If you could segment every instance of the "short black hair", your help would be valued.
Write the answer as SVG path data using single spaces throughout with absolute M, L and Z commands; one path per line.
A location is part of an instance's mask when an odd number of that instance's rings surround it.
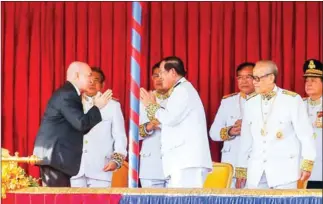
M 255 63 L 249 62 L 244 62 L 239 65 L 238 66 L 236 70 L 236 74 L 237 73 L 247 67 L 252 66 L 250 67 L 255 67 Z
M 167 57 L 162 60 L 163 61 L 165 62 L 164 68 L 166 68 L 164 69 L 168 71 L 173 68 L 174 68 L 174 69 L 178 75 L 185 77 L 186 73 L 184 66 L 184 64 L 182 60 L 178 57 L 174 56 L 169 56 L 171 57 Z
M 152 74 L 153 74 L 155 69 L 159 68 L 160 64 L 160 62 L 159 62 L 155 64 L 154 64 L 152 68 Z
M 91 67 L 93 73 L 94 72 L 99 73 L 101 77 L 100 83 L 103 83 L 105 80 L 105 76 L 101 68 L 99 67 Z

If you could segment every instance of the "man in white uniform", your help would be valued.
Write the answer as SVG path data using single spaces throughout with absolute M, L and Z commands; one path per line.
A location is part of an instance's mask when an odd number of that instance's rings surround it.
M 235 167 L 238 151 L 240 139 L 241 121 L 242 123 L 244 105 L 248 96 L 249 95 L 254 92 L 253 80 L 252 75 L 255 64 L 250 62 L 246 62 L 239 65 L 237 69 L 237 77 L 238 87 L 241 93 L 234 93 L 223 97 L 222 101 L 210 130 L 210 137 L 215 141 L 224 141 L 223 147 L 221 151 L 221 162 L 230 163 Z M 235 178 L 233 178 L 231 187 L 235 189 Z
M 140 138 L 143 140 L 140 155 L 140 167 L 139 176 L 142 188 L 162 188 L 166 187 L 167 181 L 164 175 L 162 165 L 161 152 L 160 148 L 161 144 L 161 125 L 158 124 L 157 121 L 150 121 L 147 116 L 145 108 L 143 104 L 140 104 L 140 128 L 139 126 Z M 153 93 L 156 97 L 156 101 L 160 106 L 165 107 L 167 102 L 168 94 L 167 89 L 163 88 L 161 79 L 159 73 L 159 62 L 153 66 L 152 71 L 152 78 L 153 86 L 155 90 Z
M 307 188 L 323 189 L 322 174 L 322 119 L 323 115 L 322 108 L 322 90 L 323 82 L 322 84 L 323 78 L 323 66 L 321 62 L 315 59 L 310 59 L 305 62 L 303 67 L 305 80 L 306 80 L 305 85 L 305 91 L 309 97 L 304 99 L 309 117 L 314 130 L 314 138 L 316 146 L 316 153 L 317 157 L 316 158 L 311 176 L 308 182 Z
M 124 124 L 124 119 L 121 110 L 120 103 L 115 100 L 111 100 L 105 107 L 100 110 L 102 117 L 102 121 L 91 129 L 84 137 L 83 151 L 82 156 L 80 169 L 77 175 L 71 178 L 71 187 L 111 187 L 111 183 L 113 171 L 121 167 L 126 156 L 127 141 Z M 104 86 L 105 75 L 99 68 L 92 68 L 93 85 L 90 88 L 83 96 L 82 100 L 84 112 L 87 112 L 93 105 L 93 99 L 101 95 L 100 91 Z
M 168 188 L 202 188 L 208 172 L 212 170 L 212 163 L 208 139 L 206 121 L 203 105 L 197 92 L 190 82 L 185 79 L 186 72 L 182 60 L 177 57 L 168 57 L 161 61 L 160 68 L 160 74 L 163 81 L 163 87 L 172 91 L 168 99 L 166 107 L 162 107 L 155 101 L 155 97 L 142 88 L 140 93 L 141 101 L 146 108 L 147 116 L 150 120 L 157 120 L 162 124 L 161 135 L 161 149 L 164 174 L 169 180 Z
M 258 61 L 253 71 L 254 84 L 256 93 L 246 101 L 240 139 L 240 149 L 238 155 L 238 161 L 236 167 L 236 187 L 241 189 L 247 181 L 247 188 L 256 189 L 266 189 L 270 188 L 279 189 L 297 189 L 297 180 L 307 180 L 310 176 L 316 154 L 315 146 L 313 138 L 313 130 L 306 112 L 306 108 L 300 96 L 293 92 L 279 88 L 275 83 L 277 78 L 278 70 L 276 64 L 271 61 Z M 304 157 L 300 166 L 300 156 Z

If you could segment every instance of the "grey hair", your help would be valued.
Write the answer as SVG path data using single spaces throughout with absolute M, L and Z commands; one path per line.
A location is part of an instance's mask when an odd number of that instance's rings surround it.
M 275 78 L 274 81 L 275 84 L 278 76 L 278 69 L 276 63 L 270 60 L 261 60 L 257 62 L 256 63 L 256 67 L 257 65 L 260 66 L 265 66 L 269 68 L 271 73 L 274 75 Z

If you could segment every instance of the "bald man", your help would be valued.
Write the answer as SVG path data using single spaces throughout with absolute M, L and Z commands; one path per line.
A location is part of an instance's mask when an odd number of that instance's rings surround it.
M 108 90 L 103 94 L 95 98 L 93 107 L 84 115 L 80 94 L 84 91 L 88 89 L 92 82 L 91 76 L 92 74 L 91 69 L 88 64 L 81 62 L 72 62 L 67 71 L 67 82 L 60 88 L 54 92 L 47 105 L 34 145 L 34 154 L 44 161 L 40 165 L 41 175 L 43 186 L 54 187 L 70 187 L 70 178 L 78 173 L 82 154 L 83 140 L 83 135 L 87 133 L 93 127 L 97 124 L 102 121 L 100 110 L 108 103 L 112 96 L 111 90 Z
M 277 79 L 278 71 L 276 64 L 271 61 L 258 61 L 253 70 L 253 82 L 256 93 L 248 98 L 244 108 L 244 118 L 242 123 L 239 150 L 238 153 L 238 161 L 235 169 L 236 185 L 237 188 L 242 188 L 246 181 L 246 187 L 253 189 L 296 189 L 298 179 L 305 181 L 310 177 L 316 155 L 315 146 L 313 136 L 313 130 L 304 104 L 301 97 L 296 93 L 281 88 L 275 85 Z M 300 157 L 302 158 L 301 164 Z

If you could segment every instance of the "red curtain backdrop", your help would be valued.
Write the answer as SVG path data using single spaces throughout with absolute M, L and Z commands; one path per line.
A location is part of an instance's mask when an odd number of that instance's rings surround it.
M 307 58 L 315 58 L 323 60 L 323 2 L 317 2 L 145 2 L 146 9 L 143 16 L 144 27 L 143 50 L 144 59 L 141 69 L 141 83 L 143 87 L 150 88 L 151 66 L 163 57 L 170 55 L 177 55 L 183 59 L 188 71 L 188 78 L 199 92 L 204 105 L 209 126 L 211 125 L 223 95 L 237 91 L 235 79 L 235 67 L 243 61 L 255 61 L 261 59 L 272 59 L 277 63 L 280 73 L 277 85 L 304 95 L 302 65 Z M 2 129 L 1 146 L 7 148 L 12 152 L 17 151 L 24 156 L 32 154 L 34 140 L 47 102 L 54 90 L 64 83 L 66 69 L 73 60 L 87 61 L 90 65 L 101 66 L 107 76 L 106 87 L 112 88 L 115 96 L 120 99 L 128 128 L 129 108 L 131 21 L 131 2 L 1 2 L 1 31 L 2 53 L 1 57 L 2 101 L 1 119 Z M 221 144 L 210 141 L 213 161 L 219 161 Z M 38 168 L 28 167 L 29 173 L 38 177 Z

